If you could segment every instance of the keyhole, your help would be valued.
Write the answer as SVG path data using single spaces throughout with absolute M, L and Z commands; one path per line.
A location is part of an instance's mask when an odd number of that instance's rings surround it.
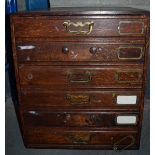
M 33 75 L 32 74 L 28 74 L 27 77 L 28 81 L 29 80 L 33 79 Z

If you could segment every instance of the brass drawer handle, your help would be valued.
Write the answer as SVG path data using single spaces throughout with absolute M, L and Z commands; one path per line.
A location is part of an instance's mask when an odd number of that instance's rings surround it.
M 72 83 L 89 83 L 92 79 L 92 75 L 88 72 L 83 74 L 81 73 L 76 73 L 72 74 L 74 73 L 69 74 L 69 82 Z
M 90 96 L 88 95 L 69 95 L 68 93 L 67 98 L 68 102 L 69 101 L 71 105 L 85 105 L 90 103 Z
M 125 150 L 129 148 L 135 144 L 135 140 L 134 136 L 130 135 L 129 135 L 125 137 L 124 137 L 113 144 L 113 150 L 116 150 L 114 151 L 119 152 Z M 131 142 L 127 145 L 122 148 L 123 149 L 118 150 L 118 148 L 119 144 L 127 139 L 129 139 L 127 138 L 131 139 Z
M 88 144 L 91 140 L 91 135 L 87 134 L 76 134 L 74 135 L 70 135 L 69 137 L 70 141 L 74 144 Z
M 74 23 L 69 21 L 65 21 L 63 24 L 64 28 L 65 28 L 66 32 L 68 32 L 72 34 L 79 35 L 87 35 L 91 33 L 93 29 L 94 23 L 93 21 L 89 22 L 85 22 L 83 23 L 79 21 L 79 22 Z M 88 31 L 85 31 L 81 29 L 84 27 L 86 27 L 84 26 L 88 26 Z M 77 30 L 71 30 L 71 26 L 77 28 L 79 29 Z

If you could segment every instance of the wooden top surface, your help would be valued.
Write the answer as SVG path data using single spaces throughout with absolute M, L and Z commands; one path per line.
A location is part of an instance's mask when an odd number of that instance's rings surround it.
M 41 16 L 48 15 L 145 15 L 149 16 L 149 11 L 139 9 L 128 7 L 108 7 L 104 6 L 106 7 L 59 7 L 51 8 L 48 10 L 44 10 L 26 11 L 22 11 L 14 14 L 22 15 L 22 16 L 39 15 L 43 15 Z

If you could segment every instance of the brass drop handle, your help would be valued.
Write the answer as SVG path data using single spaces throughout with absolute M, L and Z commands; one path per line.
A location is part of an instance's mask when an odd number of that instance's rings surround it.
M 62 53 L 67 54 L 69 53 L 69 48 L 67 47 L 63 47 L 62 49 Z
M 91 33 L 93 29 L 94 25 L 94 22 L 93 21 L 89 22 L 83 22 L 79 21 L 74 23 L 74 22 L 69 21 L 65 21 L 63 24 L 64 27 L 66 32 L 76 35 L 87 35 Z M 89 30 L 81 30 L 85 27 L 86 27 L 87 25 L 88 29 Z M 76 30 L 73 30 L 75 29 L 76 27 Z M 73 27 L 74 29 L 72 29 Z
M 119 152 L 125 150 L 129 148 L 135 144 L 135 137 L 131 135 L 127 135 L 129 136 L 126 136 L 119 140 L 113 144 L 113 150 L 117 152 Z M 118 147 L 121 143 L 122 142 L 126 140 L 126 139 L 130 139 L 132 141 L 127 145 L 123 147 L 123 148 L 119 150 Z
M 92 78 L 92 74 L 88 72 L 83 74 L 79 73 L 73 73 L 69 74 L 69 82 L 72 83 L 87 83 L 91 82 Z
M 90 96 L 88 95 L 84 95 L 80 94 L 76 95 L 71 94 L 67 94 L 67 99 L 70 103 L 72 105 L 86 105 L 90 103 Z
M 76 134 L 74 135 L 70 135 L 69 138 L 72 143 L 77 144 L 88 144 L 91 140 L 91 135 L 89 134 Z

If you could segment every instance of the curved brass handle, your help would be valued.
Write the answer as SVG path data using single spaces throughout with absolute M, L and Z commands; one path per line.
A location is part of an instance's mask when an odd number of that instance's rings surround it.
M 135 140 L 134 136 L 130 135 L 129 135 L 125 137 L 124 137 L 113 144 L 113 150 L 116 150 L 114 151 L 119 152 L 127 149 L 133 145 L 134 145 L 135 141 Z M 128 138 L 132 139 L 131 140 L 131 142 L 126 146 L 119 150 L 118 149 L 119 144 L 127 139 Z
M 93 29 L 94 23 L 93 21 L 89 22 L 83 22 L 85 23 L 79 22 L 74 23 L 69 21 L 65 21 L 63 24 L 64 28 L 65 28 L 66 32 L 68 32 L 72 34 L 79 35 L 87 35 L 91 33 Z M 87 26 L 88 26 L 88 31 L 85 31 L 81 29 L 84 27 Z M 79 28 L 76 30 L 71 30 L 71 26 L 76 27 L 74 28 Z

